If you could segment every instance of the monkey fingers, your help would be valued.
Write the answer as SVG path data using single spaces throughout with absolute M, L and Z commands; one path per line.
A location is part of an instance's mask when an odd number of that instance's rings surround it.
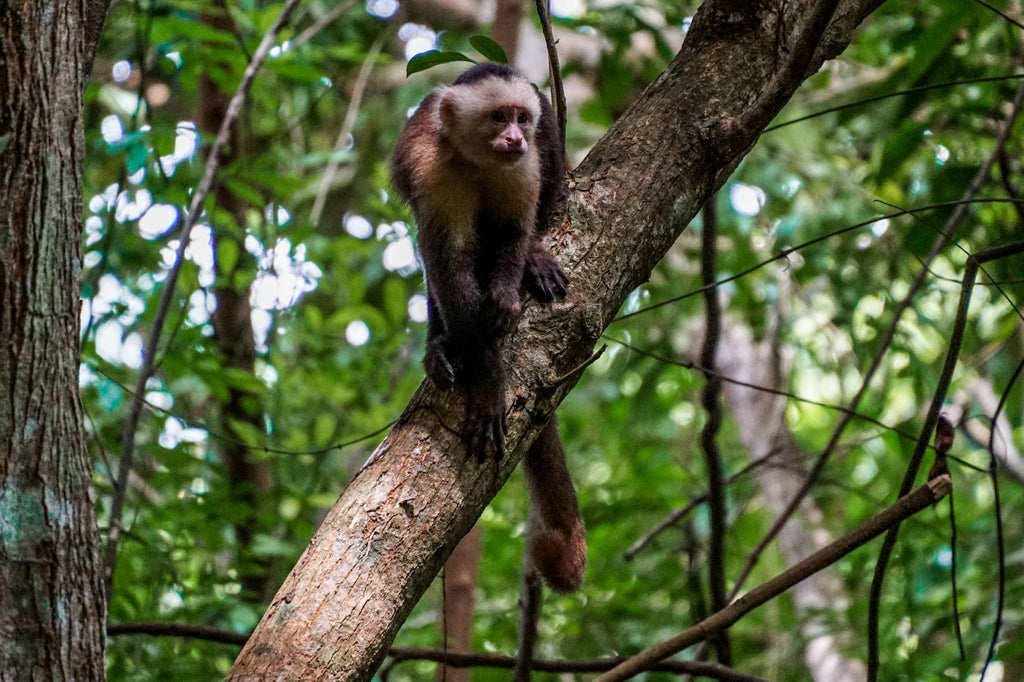
M 524 283 L 529 292 L 540 300 L 546 302 L 563 299 L 567 295 L 568 276 L 550 253 L 540 243 L 533 245 L 526 259 L 524 270 Z
M 496 287 L 491 289 L 481 309 L 482 315 L 485 319 L 488 331 L 495 337 L 501 337 L 506 335 L 514 329 L 522 313 L 522 306 L 518 290 L 505 287 Z

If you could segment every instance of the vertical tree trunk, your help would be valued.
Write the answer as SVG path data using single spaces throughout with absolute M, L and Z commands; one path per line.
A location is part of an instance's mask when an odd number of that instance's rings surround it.
M 478 568 L 482 552 L 482 527 L 477 523 L 457 545 L 446 564 L 443 578 L 444 584 L 444 602 L 442 606 L 442 635 L 448 639 L 447 650 L 459 653 L 470 653 L 472 649 L 472 636 Z M 443 682 L 469 682 L 471 669 L 450 667 L 442 664 L 437 667 L 437 679 Z
M 83 140 L 81 126 L 82 94 L 105 4 L 25 2 L 0 2 L 0 185 L 0 603 L 0 680 L 104 680 L 106 607 L 96 521 L 78 390 L 78 352 Z

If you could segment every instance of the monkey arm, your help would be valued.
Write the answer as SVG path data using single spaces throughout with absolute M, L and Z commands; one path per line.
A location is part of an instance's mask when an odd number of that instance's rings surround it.
M 521 315 L 522 307 L 520 292 L 526 259 L 529 252 L 531 236 L 515 224 L 490 225 L 483 228 L 498 237 L 493 246 L 493 265 L 489 276 L 483 314 L 493 335 L 504 336 L 513 330 Z
M 428 294 L 428 344 L 425 365 L 432 379 L 443 388 L 457 384 L 464 387 L 488 383 L 489 375 L 493 373 L 494 343 L 487 332 L 483 309 L 485 296 L 479 284 L 472 250 L 451 236 L 459 234 L 450 224 L 441 229 L 429 222 L 424 222 L 420 228 L 419 246 L 424 265 Z

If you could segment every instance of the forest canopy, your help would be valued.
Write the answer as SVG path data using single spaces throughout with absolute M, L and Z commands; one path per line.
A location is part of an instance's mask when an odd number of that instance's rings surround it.
M 1024 98 L 1024 9 L 1019 1 L 838 3 L 799 65 L 779 64 L 777 79 L 794 70 L 794 93 L 765 98 L 773 83 L 752 78 L 733 98 L 767 114 L 753 131 L 725 100 L 699 100 L 713 86 L 687 81 L 681 51 L 777 31 L 764 50 L 787 60 L 805 25 L 768 2 L 729 13 L 730 2 L 561 0 L 550 5 L 567 121 L 568 199 L 546 242 L 570 272 L 570 296 L 554 310 L 577 325 L 545 332 L 546 310 L 532 303 L 512 364 L 539 412 L 556 410 L 590 545 L 584 585 L 572 595 L 547 594 L 539 623 L 535 679 L 586 679 L 691 627 L 844 535 L 926 480 L 949 472 L 952 495 L 887 528 L 889 535 L 827 562 L 814 575 L 738 618 L 724 635 L 674 656 L 644 679 L 668 679 L 687 671 L 719 679 L 1024 680 L 1024 526 L 1024 394 L 1024 198 L 1020 112 Z M 430 49 L 482 62 L 505 54 L 543 93 L 552 92 L 547 44 L 533 3 L 424 0 L 196 3 L 185 0 L 135 0 L 110 7 L 84 93 L 78 388 L 108 594 L 107 677 L 112 680 L 222 679 L 332 507 L 391 430 L 418 419 L 442 454 L 459 442 L 444 419 L 456 412 L 402 414 L 434 399 L 421 393 L 427 308 L 414 217 L 389 184 L 388 161 L 403 124 L 425 94 L 471 65 L 457 59 L 406 76 L 409 59 Z M 415 598 L 375 679 L 426 680 L 468 643 L 470 680 L 507 679 L 515 652 L 527 491 L 511 460 L 481 486 L 502 487 L 480 516 L 467 550 Z M 602 177 L 619 163 L 679 168 L 659 223 L 640 223 L 642 177 Z M 592 291 L 631 280 L 599 269 L 629 259 L 628 228 L 642 259 L 652 231 L 670 237 L 606 319 Z M 380 526 L 442 563 L 454 543 L 430 545 L 425 531 Z M 641 118 L 665 91 L 687 100 L 678 117 Z M 655 152 L 627 160 L 625 129 Z M 953 446 L 932 440 L 938 416 L 953 428 Z M 739 58 L 722 50 L 721 73 L 737 72 Z M 470 639 L 456 646 L 459 603 Z M 546 394 L 538 377 L 560 378 Z M 592 219 L 620 215 L 623 227 Z M 695 140 L 689 148 L 656 141 Z

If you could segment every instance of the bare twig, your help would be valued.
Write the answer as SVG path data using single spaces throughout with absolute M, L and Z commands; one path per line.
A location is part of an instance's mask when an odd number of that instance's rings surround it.
M 628 549 L 623 554 L 623 560 L 628 562 L 659 534 L 676 523 L 696 508 L 708 502 L 708 494 L 705 493 L 691 499 L 689 503 L 683 507 L 674 511 L 639 539 Z M 779 454 L 780 450 L 777 449 L 752 462 L 736 473 L 728 477 L 724 482 L 726 487 L 757 468 L 767 464 Z
M 537 10 L 546 44 L 548 57 L 552 91 L 559 133 L 563 146 L 566 138 L 566 103 L 558 53 L 551 25 L 550 8 L 547 0 L 536 0 Z
M 1024 24 L 1008 15 L 1008 14 L 992 5 L 984 0 L 973 0 L 977 3 L 988 9 L 999 16 L 1007 22 L 1012 24 L 1024 30 Z
M 717 367 L 715 359 L 721 331 L 721 306 L 718 297 L 719 290 L 713 286 L 705 290 L 705 330 L 701 354 L 701 365 L 712 370 L 705 373 L 705 384 L 702 391 L 702 405 L 707 414 L 707 420 L 701 433 L 700 442 L 705 458 L 707 472 L 710 527 L 708 571 L 712 611 L 719 611 L 727 605 L 726 588 L 725 544 L 727 519 L 723 468 L 716 438 L 723 419 L 721 404 L 722 382 L 715 371 Z M 701 272 L 703 286 L 713 285 L 717 278 L 717 232 L 716 193 L 706 201 L 702 214 L 701 245 Z M 725 665 L 731 665 L 732 659 L 731 648 L 727 632 L 723 631 L 714 640 L 718 661 Z
M 347 0 L 336 5 L 329 11 L 321 16 L 312 24 L 291 40 L 291 47 L 294 49 L 310 40 L 330 24 L 355 5 L 355 0 Z
M 357 115 L 374 65 L 382 47 L 386 36 L 393 30 L 389 28 L 379 34 L 362 63 L 353 88 L 345 118 L 334 147 L 334 151 L 325 169 L 312 207 L 310 220 L 313 225 L 317 225 L 322 214 L 327 196 L 332 187 L 334 178 L 340 165 L 340 157 L 354 128 Z
M 1004 407 L 1010 391 L 1024 368 L 1024 359 L 1017 366 L 1002 395 L 993 417 L 988 446 L 990 457 L 990 466 L 989 471 L 993 489 L 997 544 L 998 584 L 996 618 L 993 628 L 993 632 L 980 680 L 983 682 L 988 668 L 994 658 L 1002 624 L 1005 598 L 1006 570 L 1005 543 L 1003 529 L 1001 503 L 999 488 L 997 458 L 995 454 L 995 435 L 999 417 Z
M 602 344 L 602 346 L 590 356 L 587 360 L 563 374 L 553 380 L 550 385 L 553 386 L 560 384 L 580 375 L 586 368 L 598 360 L 603 354 L 607 348 L 607 344 Z
M 143 635 L 181 637 L 242 646 L 252 634 L 200 624 L 159 622 L 142 622 L 112 623 L 107 626 L 107 636 Z M 457 653 L 442 649 L 392 647 L 389 654 L 392 659 L 389 668 L 403 661 L 429 661 L 446 664 L 452 667 L 470 667 L 491 668 L 512 670 L 516 660 L 509 656 L 479 653 Z M 672 661 L 658 664 L 650 670 L 684 674 L 688 673 L 729 682 L 768 682 L 764 678 L 740 672 L 721 665 L 691 661 Z M 583 660 L 534 660 L 534 667 L 537 671 L 559 673 L 590 673 L 607 671 L 624 661 L 625 656 Z
M 607 673 L 596 678 L 594 682 L 617 682 L 651 669 L 651 665 L 688 647 L 705 640 L 729 627 L 747 613 L 779 595 L 801 581 L 836 562 L 847 554 L 870 541 L 888 529 L 937 502 L 951 491 L 952 483 L 948 475 L 940 475 L 898 500 L 894 504 L 774 578 L 751 590 L 719 611 L 674 637 L 628 659 Z
M 649 669 L 654 671 L 696 675 L 728 682 L 768 682 L 764 678 L 740 672 L 723 665 L 696 661 L 665 661 Z M 598 673 L 610 670 L 627 659 L 623 656 L 596 659 L 582 660 L 537 660 L 533 662 L 533 669 L 540 672 L 563 673 Z M 445 661 L 450 667 L 484 667 L 511 670 L 515 664 L 513 657 L 500 655 L 475 653 L 471 654 L 456 654 L 449 652 Z M 393 664 L 407 660 L 423 660 L 440 662 L 444 652 L 431 649 L 393 647 L 390 652 Z
M 133 399 L 122 429 L 122 446 L 117 477 L 112 497 L 105 561 L 107 593 L 109 599 L 117 557 L 117 549 L 122 529 L 121 523 L 129 473 L 132 466 L 135 448 L 135 437 L 143 408 L 146 385 L 153 373 L 160 337 L 175 294 L 177 280 L 184 261 L 192 230 L 200 216 L 203 203 L 211 191 L 219 166 L 221 153 L 230 140 L 234 124 L 240 113 L 256 74 L 266 59 L 275 43 L 278 34 L 298 4 L 298 0 L 287 0 L 279 16 L 265 35 L 247 67 L 236 92 L 232 98 L 207 160 L 201 180 L 192 197 L 188 213 L 183 218 L 179 233 L 179 243 L 174 262 L 168 271 L 150 334 L 143 356 Z
M 827 108 L 807 115 L 785 121 L 781 123 L 767 127 L 763 133 L 768 133 L 795 124 L 832 113 L 888 99 L 942 88 L 1019 79 L 1024 78 L 1024 73 L 1020 73 L 991 77 L 964 79 L 924 85 L 886 93 Z
M 900 494 L 904 494 L 913 484 L 928 440 L 938 416 L 942 401 L 945 397 L 957 359 L 966 321 L 966 313 L 978 268 L 985 262 L 1001 256 L 991 256 L 995 253 L 1011 253 L 1005 249 L 1016 246 L 1011 245 L 989 250 L 967 258 L 960 305 L 951 335 L 946 361 L 918 442 L 900 487 Z M 896 542 L 898 525 L 888 533 L 881 548 L 873 577 L 868 616 L 868 681 L 873 682 L 878 679 L 879 659 L 878 623 L 881 595 L 887 566 Z M 965 194 L 965 199 L 974 197 L 990 173 L 1008 139 L 1024 103 L 1024 82 L 1017 89 L 1010 112 L 1006 116 L 992 152 L 975 175 Z M 930 263 L 941 251 L 945 243 L 968 209 L 958 207 L 949 218 L 942 235 L 937 238 L 925 261 Z M 904 300 L 909 306 L 909 300 L 923 283 L 926 270 L 921 270 Z
M 738 280 L 776 261 L 788 259 L 790 255 L 806 248 L 843 234 L 883 221 L 906 215 L 915 215 L 921 212 L 973 204 L 1000 203 L 1012 203 L 1019 206 L 1024 200 L 1015 197 L 978 199 L 973 197 L 966 199 L 937 203 L 910 209 L 903 209 L 866 220 L 844 227 L 793 246 L 782 249 L 779 253 L 736 274 L 678 296 L 663 300 L 639 310 L 616 317 L 612 322 L 620 322 L 703 293 L 710 287 L 717 287 L 730 282 Z M 921 261 L 926 269 L 929 262 Z
M 768 386 L 751 383 L 713 370 L 688 360 L 680 360 L 666 357 L 639 347 L 603 333 L 602 338 L 620 345 L 636 353 L 653 359 L 659 362 L 701 372 L 705 374 L 713 373 L 723 382 L 761 392 L 784 397 L 794 401 L 830 410 L 834 410 L 874 425 L 908 440 L 916 441 L 916 436 L 889 425 L 878 419 L 838 404 L 828 403 L 807 398 L 800 395 Z
M 114 636 L 140 634 L 159 636 L 181 637 L 242 646 L 251 634 L 247 632 L 238 632 L 203 624 L 150 621 L 142 622 L 113 623 L 107 624 L 107 636 Z

